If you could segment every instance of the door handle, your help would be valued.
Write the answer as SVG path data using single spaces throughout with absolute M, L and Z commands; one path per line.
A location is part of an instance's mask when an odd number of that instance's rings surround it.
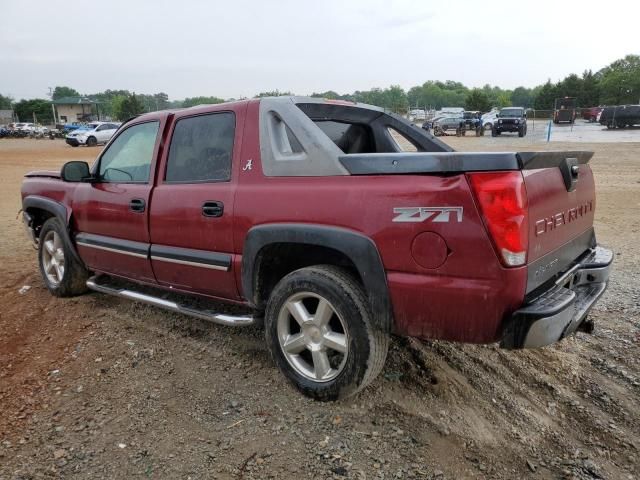
M 146 204 L 145 200 L 136 198 L 135 198 L 130 201 L 130 209 L 132 212 L 141 213 L 145 211 Z
M 203 203 L 202 210 L 202 215 L 206 217 L 222 217 L 224 210 L 224 206 L 223 202 L 217 201 L 207 201 Z

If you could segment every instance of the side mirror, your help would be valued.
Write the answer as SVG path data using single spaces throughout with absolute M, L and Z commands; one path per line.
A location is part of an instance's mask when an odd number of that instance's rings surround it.
M 81 161 L 71 161 L 64 164 L 61 171 L 61 180 L 68 182 L 80 182 L 85 181 L 91 178 L 91 174 L 90 172 L 88 163 Z

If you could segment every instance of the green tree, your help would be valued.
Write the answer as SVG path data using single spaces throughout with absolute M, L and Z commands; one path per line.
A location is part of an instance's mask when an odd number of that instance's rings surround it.
M 331 90 L 326 91 L 318 93 L 315 92 L 311 94 L 311 97 L 328 99 L 335 100 L 340 100 L 353 101 L 353 95 L 347 94 L 343 95 Z
M 511 98 L 512 105 L 520 107 L 528 108 L 532 106 L 533 102 L 533 98 L 532 89 L 527 88 L 522 86 L 519 86 L 512 91 Z
M 405 91 L 398 85 L 393 85 L 383 91 L 384 107 L 396 113 L 405 113 L 408 111 L 409 105 L 408 99 Z
M 396 113 L 406 113 L 409 107 L 409 101 L 406 93 L 399 85 L 393 85 L 386 89 L 376 88 L 366 91 L 358 91 L 354 92 L 353 97 L 355 101 L 378 106 L 392 111 Z
M 427 81 L 421 86 L 412 87 L 407 94 L 407 100 L 412 107 L 432 109 L 439 109 L 443 107 L 463 107 L 467 96 L 470 90 L 460 83 L 449 80 L 445 82 L 437 81 Z
M 495 100 L 492 104 L 501 108 L 507 107 L 512 105 L 511 96 L 511 92 L 507 90 L 503 91 L 501 91 L 497 96 Z
M 111 90 L 109 89 L 102 92 L 89 95 L 89 98 L 91 98 L 98 102 L 98 108 L 102 117 L 107 117 L 116 118 L 115 113 L 114 103 L 121 101 L 121 97 L 125 97 L 131 94 L 128 90 Z
M 56 86 L 53 91 L 52 95 L 52 99 L 55 100 L 65 97 L 76 97 L 80 96 L 79 92 L 74 89 L 70 87 L 64 86 Z
M 212 97 L 201 96 L 197 97 L 185 98 L 182 103 L 182 107 L 190 107 L 198 105 L 211 104 L 217 104 L 222 103 L 226 100 L 216 97 Z
M 600 83 L 601 102 L 605 104 L 619 104 L 637 103 L 640 96 L 640 55 L 628 55 L 623 58 L 615 61 L 600 71 L 601 78 Z
M 26 100 L 24 99 L 14 104 L 14 109 L 19 121 L 26 122 L 33 122 L 35 114 L 35 122 L 45 124 L 51 124 L 53 121 L 53 116 L 51 102 L 46 99 L 34 99 Z
M 11 97 L 0 94 L 0 109 L 5 110 L 7 110 L 12 108 L 13 100 Z
M 534 103 L 534 108 L 538 110 L 552 110 L 554 107 L 555 98 L 557 98 L 558 94 L 557 90 L 556 85 L 552 84 L 549 79 L 545 84 L 541 86 L 535 98 Z
M 600 82 L 599 77 L 590 70 L 584 70 L 582 77 L 582 90 L 580 94 L 580 106 L 587 107 L 600 105 Z
M 271 97 L 284 96 L 291 96 L 294 94 L 288 91 L 284 91 L 282 92 L 276 89 L 277 90 L 261 92 L 253 98 Z
M 486 93 L 480 89 L 477 88 L 470 91 L 465 100 L 465 110 L 475 111 L 486 112 L 490 110 L 492 106 Z
M 133 93 L 119 98 L 117 102 L 114 102 L 114 116 L 119 120 L 123 121 L 140 114 L 144 112 L 144 105 L 135 92 Z

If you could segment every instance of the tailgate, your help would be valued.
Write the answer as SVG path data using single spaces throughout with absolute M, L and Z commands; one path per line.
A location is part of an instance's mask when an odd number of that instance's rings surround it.
M 521 164 L 527 195 L 529 214 L 529 239 L 527 292 L 530 292 L 558 274 L 567 271 L 579 256 L 595 244 L 593 225 L 595 206 L 595 189 L 593 175 L 588 162 L 592 155 L 592 152 L 541 152 L 539 153 L 517 153 Z

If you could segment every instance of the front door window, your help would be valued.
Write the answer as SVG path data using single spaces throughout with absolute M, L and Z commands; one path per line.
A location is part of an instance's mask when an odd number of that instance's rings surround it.
M 134 125 L 125 129 L 111 144 L 101 157 L 98 174 L 101 182 L 114 183 L 148 183 L 149 175 L 157 135 L 159 127 L 159 122 L 155 121 Z

